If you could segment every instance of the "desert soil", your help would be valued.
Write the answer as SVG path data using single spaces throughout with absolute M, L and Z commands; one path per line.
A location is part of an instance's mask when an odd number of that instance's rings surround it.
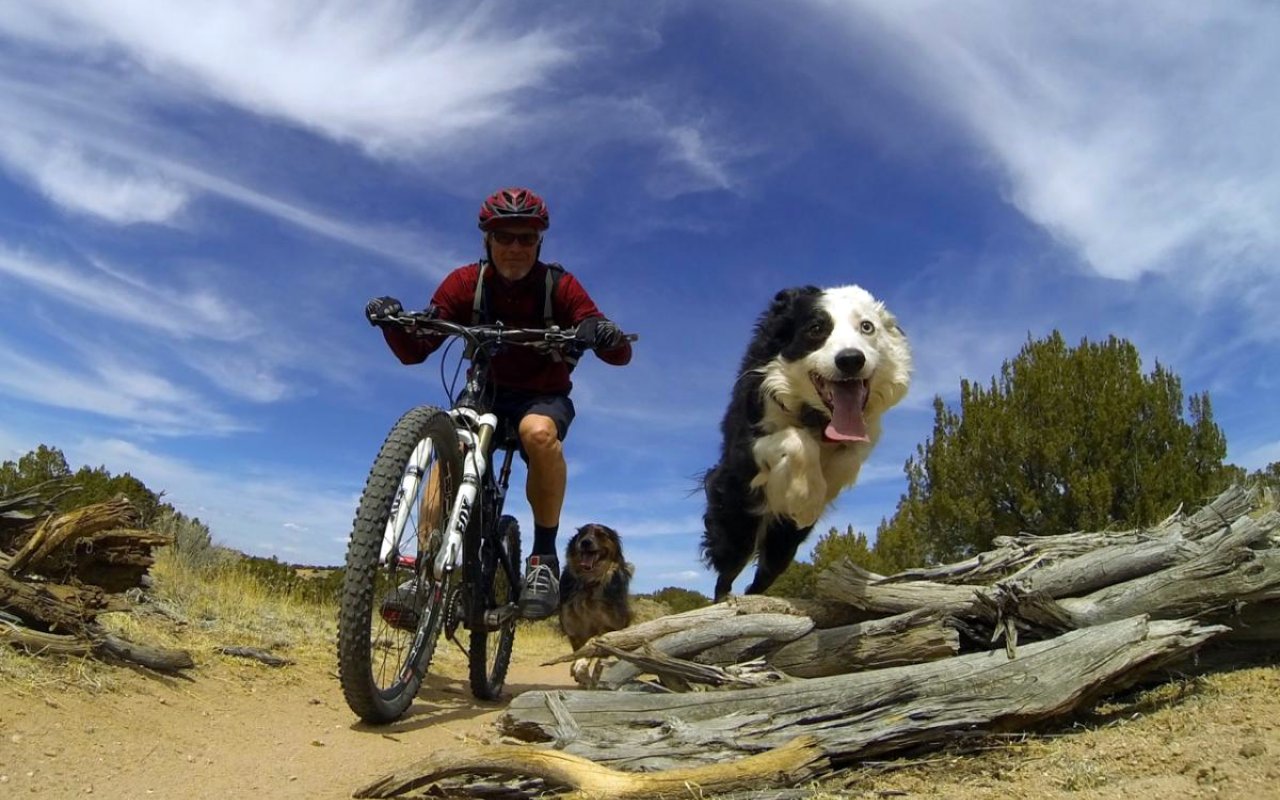
M 212 655 L 186 678 L 167 678 L 118 668 L 104 686 L 0 682 L 0 797 L 94 798 L 346 798 L 354 790 L 430 750 L 458 742 L 493 739 L 491 725 L 502 706 L 471 700 L 457 662 L 425 689 L 404 721 L 376 729 L 357 723 L 343 701 L 333 671 L 319 660 L 279 669 Z M 1048 798 L 1280 798 L 1280 667 L 1272 664 L 1175 682 L 1110 703 L 1070 725 L 1032 737 L 988 739 L 979 748 L 930 754 L 891 766 L 873 765 L 849 771 L 814 792 L 813 797 Z M 545 653 L 535 658 L 518 655 L 507 682 L 511 692 L 571 685 L 566 666 L 540 667 Z
M 216 656 L 184 678 L 163 677 L 123 669 L 110 677 L 108 690 L 0 685 L 0 797 L 75 798 L 348 798 L 354 790 L 436 748 L 458 741 L 479 741 L 488 737 L 490 724 L 501 712 L 503 703 L 482 703 L 471 698 L 460 664 L 451 658 L 444 677 L 431 677 L 407 716 L 398 723 L 377 728 L 359 723 L 344 702 L 334 669 L 306 662 L 278 669 Z M 508 693 L 573 685 L 566 666 L 548 667 L 526 660 L 513 664 L 507 681 Z

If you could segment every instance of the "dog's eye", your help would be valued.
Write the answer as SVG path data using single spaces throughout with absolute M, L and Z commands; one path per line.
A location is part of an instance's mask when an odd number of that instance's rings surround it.
M 816 322 L 810 324 L 805 330 L 805 335 L 811 338 L 820 338 L 826 335 L 826 326 L 821 322 Z
M 869 320 L 863 320 L 860 324 L 860 329 L 862 333 L 868 335 L 873 334 L 876 330 L 875 323 Z

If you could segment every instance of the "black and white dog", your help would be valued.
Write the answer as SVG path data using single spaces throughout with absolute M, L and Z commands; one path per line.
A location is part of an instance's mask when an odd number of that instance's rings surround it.
M 852 285 L 827 289 L 810 286 L 781 290 L 757 323 L 721 426 L 723 441 L 720 462 L 705 475 L 706 507 L 702 548 L 704 561 L 717 572 L 716 601 L 725 597 L 753 554 L 757 555 L 757 572 L 746 593 L 763 593 L 791 563 L 798 548 L 833 499 L 853 482 L 881 434 L 881 415 L 907 394 L 912 360 L 907 340 L 892 314 L 865 289 Z

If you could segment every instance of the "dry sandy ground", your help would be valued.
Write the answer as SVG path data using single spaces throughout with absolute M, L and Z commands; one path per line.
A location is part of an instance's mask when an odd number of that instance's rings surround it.
M 119 669 L 105 691 L 0 684 L 0 798 L 147 798 L 345 798 L 358 787 L 432 749 L 464 739 L 483 738 L 501 706 L 473 702 L 461 680 L 434 678 L 404 722 L 376 730 L 357 724 L 342 700 L 334 674 L 321 664 L 302 664 L 278 670 L 218 656 L 201 665 L 189 679 L 165 679 Z M 866 768 L 849 772 L 812 797 L 1033 798 L 1280 798 L 1280 667 L 1270 665 L 1179 682 L 1108 705 L 1073 726 L 1031 739 L 989 741 L 987 752 L 934 754 L 888 771 Z M 535 658 L 513 664 L 509 686 L 514 692 L 569 684 L 566 666 L 539 667 Z
M 307 798 L 325 800 L 350 797 L 352 790 L 412 761 L 427 749 L 481 736 L 502 707 L 472 700 L 464 681 L 432 677 L 407 717 L 397 724 L 376 728 L 359 724 L 343 700 L 335 674 L 319 666 L 298 665 L 281 669 L 223 661 L 196 669 L 190 679 L 161 678 L 127 671 L 113 678 L 110 691 L 89 692 L 83 689 L 22 691 L 0 684 L 0 798 Z M 514 692 L 572 684 L 566 666 L 542 667 L 534 663 L 513 664 L 507 690 Z

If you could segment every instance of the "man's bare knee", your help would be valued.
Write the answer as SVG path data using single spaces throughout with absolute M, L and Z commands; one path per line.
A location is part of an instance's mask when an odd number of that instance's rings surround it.
M 519 432 L 520 438 L 526 452 L 531 454 L 538 453 L 549 453 L 557 451 L 560 447 L 557 428 L 554 421 L 549 418 L 531 415 L 524 418 L 521 422 Z

